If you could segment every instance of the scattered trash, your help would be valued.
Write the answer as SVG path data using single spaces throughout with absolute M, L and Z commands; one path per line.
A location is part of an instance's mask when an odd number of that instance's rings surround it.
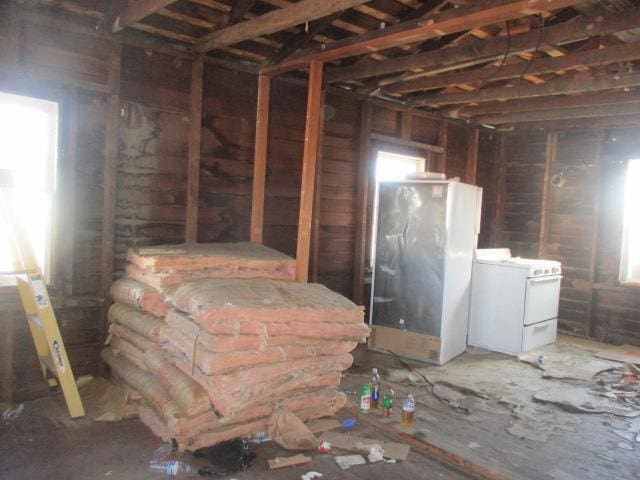
M 319 433 L 324 431 L 331 430 L 336 428 L 340 428 L 342 425 L 340 422 L 334 419 L 318 419 L 307 422 L 306 424 L 309 429 L 313 433 Z
M 17 418 L 20 416 L 24 409 L 24 404 L 20 403 L 17 407 L 13 408 L 9 408 L 5 410 L 4 411 L 2 415 L 3 420 L 8 421 L 8 420 L 12 420 Z
M 288 466 L 292 466 L 309 463 L 313 460 L 310 457 L 300 454 L 288 457 L 278 457 L 268 460 L 269 468 L 274 469 L 283 468 Z
M 395 394 L 391 386 L 387 385 L 384 392 L 383 397 L 383 403 L 384 415 L 387 417 L 391 417 L 393 409 L 394 397 Z
M 388 442 L 360 437 L 352 435 L 348 435 L 332 431 L 329 431 L 322 434 L 321 440 L 330 442 L 333 448 L 338 448 L 350 451 L 353 451 L 365 454 L 369 454 L 372 446 L 378 445 L 382 448 L 385 457 L 405 461 L 410 451 L 409 445 L 393 442 Z
M 372 368 L 372 379 L 370 389 L 370 406 L 371 410 L 378 410 L 379 406 L 380 393 L 381 381 L 377 368 Z
M 357 421 L 355 418 L 347 418 L 342 421 L 341 425 L 346 428 L 351 428 L 356 425 Z
M 549 359 L 550 358 L 546 355 L 539 355 L 537 358 L 537 360 L 539 365 L 544 365 L 548 363 Z
M 402 410 L 401 420 L 403 425 L 408 426 L 412 425 L 414 419 L 414 415 L 416 406 L 415 397 L 410 393 L 405 400 L 403 405 Z
M 360 413 L 367 413 L 370 411 L 371 393 L 370 388 L 370 384 L 368 382 L 361 384 L 360 395 Z
M 321 453 L 328 453 L 332 451 L 332 447 L 330 442 L 326 441 L 322 441 L 318 449 Z
M 248 437 L 247 440 L 250 443 L 254 444 L 258 444 L 267 442 L 272 440 L 271 439 L 266 431 L 262 431 Z
M 640 364 L 640 347 L 628 345 L 623 345 L 614 347 L 595 353 L 594 356 L 605 359 L 625 363 Z
M 362 455 L 356 454 L 354 455 L 350 455 L 338 456 L 334 457 L 334 459 L 341 469 L 345 470 L 353 466 L 366 464 L 366 461 Z
M 127 402 L 130 395 L 130 390 L 122 388 L 107 379 L 101 378 L 94 378 L 90 376 L 83 376 L 76 382 L 78 386 L 79 391 L 86 413 L 92 420 L 97 421 L 116 422 L 122 420 L 125 416 Z
M 475 398 L 464 394 L 458 390 L 444 383 L 439 382 L 434 384 L 432 391 L 432 394 L 437 398 L 449 404 L 455 408 L 466 413 L 470 413 L 475 402 Z
M 112 472 L 113 474 L 112 470 L 110 470 L 104 474 L 106 475 L 104 476 L 112 476 Z
M 473 449 L 479 448 L 480 445 L 476 442 L 471 442 L 468 444 L 468 448 Z
M 379 444 L 375 444 L 370 447 L 368 457 L 369 462 L 374 463 L 381 462 L 379 461 L 384 461 L 384 456 L 383 458 L 384 451 L 380 445 Z
M 171 460 L 172 461 L 156 462 L 150 463 L 150 468 L 153 472 L 161 474 L 172 477 L 187 477 L 192 476 L 194 472 L 193 468 L 189 465 L 181 461 Z
M 273 440 L 284 448 L 292 450 L 301 450 L 316 449 L 319 444 L 318 440 L 309 429 L 302 421 L 302 420 L 285 408 L 281 407 L 272 414 L 267 423 L 268 433 Z
M 315 478 L 319 478 L 323 476 L 321 473 L 313 471 L 311 471 L 306 473 L 301 476 L 301 480 L 310 480 Z
M 620 448 L 629 451 L 633 451 L 634 449 L 635 448 L 631 445 L 627 443 L 623 442 L 618 442 L 617 445 Z
M 197 471 L 203 476 L 210 476 L 224 474 L 234 473 L 246 470 L 253 464 L 256 458 L 256 454 L 248 450 L 248 442 L 240 438 L 223 442 L 216 445 L 196 450 L 194 456 L 198 458 L 205 458 L 211 463 L 212 467 L 206 466 Z

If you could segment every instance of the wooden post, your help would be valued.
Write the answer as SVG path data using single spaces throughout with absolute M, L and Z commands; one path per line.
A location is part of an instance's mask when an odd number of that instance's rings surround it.
M 498 163 L 498 168 L 496 182 L 496 191 L 495 216 L 491 236 L 491 246 L 495 247 L 501 239 L 503 226 L 504 214 L 505 186 L 507 166 L 506 149 L 506 141 L 505 134 L 501 132 L 499 140 Z
M 436 171 L 442 173 L 446 173 L 447 159 L 447 153 L 448 131 L 448 121 L 442 118 L 438 127 L 438 145 L 442 147 L 444 150 L 437 158 L 436 167 Z
M 322 191 L 322 179 L 324 134 L 325 130 L 324 125 L 325 120 L 324 109 L 326 95 L 323 90 L 321 98 L 320 115 L 320 121 L 318 139 L 318 147 L 315 182 L 311 239 L 310 277 L 313 283 L 317 283 L 319 274 L 319 253 L 320 237 L 321 215 Z
M 401 115 L 400 132 L 401 138 L 405 140 L 411 140 L 412 126 L 412 113 L 408 110 L 404 110 Z
M 317 156 L 320 119 L 323 66 L 322 62 L 312 60 L 310 65 L 305 134 L 300 202 L 296 256 L 296 280 L 300 282 L 308 282 L 311 228 Z
M 545 165 L 541 205 L 540 220 L 540 228 L 538 246 L 538 256 L 541 258 L 547 255 L 547 244 L 549 229 L 549 218 L 548 214 L 549 206 L 549 192 L 551 173 L 555 163 L 557 148 L 557 132 L 550 132 L 547 136 L 546 148 Z
M 118 41 L 113 41 L 111 49 L 108 67 L 108 86 L 109 90 L 105 131 L 105 157 L 103 171 L 102 227 L 101 274 L 101 296 L 106 306 L 109 288 L 113 280 L 116 195 L 118 144 L 118 126 L 120 114 L 120 87 L 121 57 L 122 47 Z
M 66 233 L 74 231 L 76 198 L 75 200 L 77 156 L 78 124 L 78 92 L 75 87 L 71 87 L 65 96 L 63 108 L 65 123 L 65 138 L 63 150 L 64 168 L 60 169 L 63 179 L 64 191 L 62 200 L 65 213 L 62 228 L 57 229 L 56 234 L 61 243 L 57 269 L 61 274 L 63 294 L 70 297 L 73 295 L 74 257 L 74 235 Z
M 268 134 L 270 91 L 270 77 L 265 75 L 258 76 L 258 90 L 256 120 L 254 159 L 252 202 L 250 237 L 250 242 L 262 243 L 263 237 L 263 226 L 267 154 Z
M 596 273 L 598 258 L 599 232 L 600 222 L 600 199 L 602 187 L 602 157 L 605 139 L 605 132 L 600 130 L 599 137 L 600 137 L 596 154 L 595 169 L 595 186 L 596 190 L 593 196 L 592 230 L 591 241 L 591 249 L 589 269 L 589 302 L 587 312 L 588 337 L 593 337 L 595 324 L 593 317 L 594 299 L 594 285 L 596 278 Z
M 478 147 L 479 143 L 479 128 L 474 128 L 470 135 L 468 147 L 468 151 L 466 167 L 465 182 L 469 184 L 476 185 L 477 173 Z
M 188 141 L 187 195 L 186 218 L 185 235 L 187 243 L 197 243 L 198 210 L 199 194 L 199 178 L 201 151 L 201 127 L 202 107 L 203 85 L 203 55 L 197 55 L 192 64 L 190 99 L 190 127 Z
M 370 142 L 372 115 L 371 103 L 363 100 L 361 108 L 360 123 L 359 146 L 358 187 L 356 205 L 356 233 L 354 267 L 353 290 L 353 298 L 355 303 L 359 305 L 363 305 L 363 300 L 364 276 L 366 260 L 367 233 L 368 213 L 368 203 L 370 176 L 370 165 L 371 155 Z

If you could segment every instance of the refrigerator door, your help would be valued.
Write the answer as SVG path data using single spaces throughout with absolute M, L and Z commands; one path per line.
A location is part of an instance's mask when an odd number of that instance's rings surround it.
M 377 203 L 377 220 L 375 258 L 371 312 L 371 324 L 439 337 L 441 333 L 445 257 L 447 238 L 446 226 L 448 187 L 447 183 L 405 182 L 389 182 L 379 184 Z

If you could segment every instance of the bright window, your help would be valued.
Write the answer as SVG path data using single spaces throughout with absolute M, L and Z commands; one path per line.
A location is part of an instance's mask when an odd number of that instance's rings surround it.
M 425 159 L 418 157 L 405 155 L 382 151 L 378 151 L 376 162 L 376 182 L 382 181 L 397 180 L 405 179 L 406 174 L 424 171 L 425 163 Z
M 629 283 L 640 284 L 640 215 L 639 211 L 640 201 L 640 159 L 633 159 L 628 162 L 628 166 L 625 186 L 624 207 L 623 238 L 622 245 L 620 269 L 620 281 L 623 283 Z
M 58 124 L 58 103 L 50 101 L 15 95 L 0 92 L 0 179 L 3 185 L 11 184 L 8 190 L 10 204 L 16 218 L 22 222 L 46 281 L 50 283 L 53 243 L 53 222 L 56 179 Z M 13 267 L 6 229 L 2 228 L 0 239 L 0 271 L 11 271 Z

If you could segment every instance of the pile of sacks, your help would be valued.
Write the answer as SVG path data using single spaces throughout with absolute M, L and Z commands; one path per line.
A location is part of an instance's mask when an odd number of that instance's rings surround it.
M 110 339 L 102 354 L 104 361 L 110 365 L 114 381 L 132 391 L 131 399 L 136 402 L 140 419 L 157 435 L 166 440 L 174 438 L 182 450 L 192 450 L 234 438 L 252 435 L 266 430 L 268 419 L 276 407 L 284 406 L 304 420 L 332 415 L 346 404 L 346 396 L 337 390 L 342 372 L 352 364 L 351 350 L 370 333 L 363 321 L 363 309 L 321 285 L 279 280 L 290 264 L 276 257 L 270 265 L 266 259 L 274 251 L 260 245 L 240 244 L 241 254 L 235 255 L 233 243 L 223 245 L 225 259 L 233 257 L 235 265 L 225 264 L 215 257 L 216 246 L 207 245 L 197 254 L 168 252 L 140 255 L 139 251 L 129 255 L 150 270 L 180 272 L 181 280 L 159 290 L 129 277 L 116 281 L 110 290 L 115 303 L 109 311 Z M 194 268 L 196 280 L 189 280 L 188 268 Z M 239 271 L 244 278 L 232 278 Z M 208 278 L 200 274 L 206 269 Z M 157 256 L 154 260 L 142 257 Z

